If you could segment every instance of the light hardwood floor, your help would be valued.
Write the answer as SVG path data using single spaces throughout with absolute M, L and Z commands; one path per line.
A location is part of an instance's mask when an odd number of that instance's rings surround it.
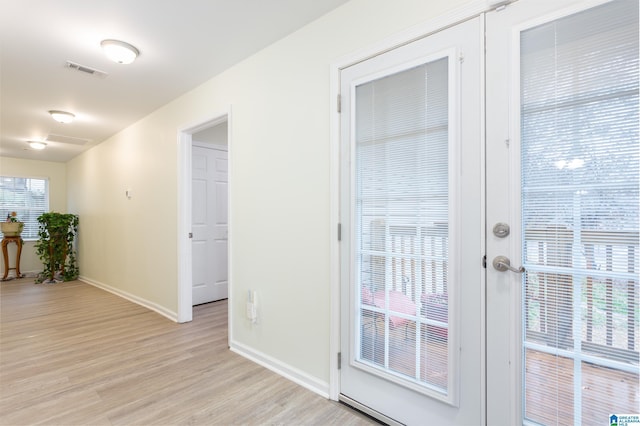
M 35 284 L 29 278 L 0 283 L 0 425 L 90 425 L 204 425 L 208 424 L 287 425 L 318 424 L 360 425 L 375 424 L 372 420 L 340 404 L 325 399 L 264 368 L 233 353 L 227 347 L 227 301 L 194 307 L 194 321 L 186 324 L 176 324 L 155 313 L 109 293 L 78 281 L 53 285 Z

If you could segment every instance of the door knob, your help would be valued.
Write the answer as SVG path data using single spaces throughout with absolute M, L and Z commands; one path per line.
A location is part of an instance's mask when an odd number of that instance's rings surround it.
M 510 228 L 508 224 L 501 222 L 494 224 L 493 231 L 494 235 L 500 238 L 504 238 L 507 237 L 510 233 Z
M 505 256 L 498 256 L 494 258 L 492 263 L 494 268 L 499 271 L 503 272 L 508 270 L 517 273 L 521 273 L 525 272 L 525 268 L 522 266 L 516 268 L 510 265 L 510 259 Z

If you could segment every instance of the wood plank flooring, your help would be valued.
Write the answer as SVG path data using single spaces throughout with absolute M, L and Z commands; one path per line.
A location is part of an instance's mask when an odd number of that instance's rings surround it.
M 227 301 L 194 307 L 194 321 L 186 324 L 176 324 L 153 312 L 116 296 L 79 281 L 52 285 L 36 284 L 29 278 L 0 283 L 0 425 L 255 425 L 268 424 L 291 425 L 311 424 L 368 425 L 376 422 L 355 411 L 320 396 L 228 350 L 227 345 Z

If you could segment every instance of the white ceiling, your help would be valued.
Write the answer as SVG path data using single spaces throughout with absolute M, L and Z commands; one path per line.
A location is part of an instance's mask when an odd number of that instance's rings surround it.
M 0 156 L 66 162 L 83 151 L 99 143 L 158 108 L 268 45 L 300 28 L 349 0 L 24 0 L 0 0 Z M 102 53 L 99 42 L 104 39 L 123 40 L 137 47 L 142 53 L 132 65 L 121 65 L 109 61 Z M 100 78 L 64 67 L 67 60 L 108 73 L 106 78 Z M 47 110 L 62 110 L 74 113 L 77 119 L 72 124 L 58 124 L 49 115 Z M 28 140 L 45 140 L 49 135 L 48 147 L 42 151 L 31 150 L 27 144 Z

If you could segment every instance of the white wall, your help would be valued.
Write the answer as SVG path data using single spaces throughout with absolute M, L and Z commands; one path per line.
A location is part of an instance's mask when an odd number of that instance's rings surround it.
M 61 213 L 67 213 L 66 165 L 61 163 L 20 159 L 4 157 L 0 157 L 0 174 L 8 176 L 39 178 L 44 178 L 49 180 L 49 210 Z M 22 273 L 28 273 L 41 272 L 43 267 L 41 262 L 35 253 L 34 241 L 24 240 L 23 249 L 21 256 L 20 268 Z M 14 244 L 8 244 L 9 262 L 9 267 L 15 267 L 15 258 L 17 246 Z M 0 272 L 4 275 L 4 260 L 0 255 Z M 12 270 L 9 274 L 13 274 Z
M 172 102 L 68 164 L 69 190 L 69 209 L 80 214 L 82 225 L 79 262 L 82 276 L 141 298 L 174 314 L 177 309 L 178 256 L 177 251 L 177 130 L 232 107 L 230 162 L 230 236 L 232 240 L 231 263 L 234 341 L 296 370 L 325 386 L 329 379 L 330 289 L 330 239 L 335 233 L 330 228 L 330 112 L 336 101 L 329 98 L 329 65 L 342 56 L 378 42 L 391 35 L 464 4 L 466 0 L 353 0 Z M 243 318 L 246 290 L 255 289 L 259 296 L 259 323 L 252 326 Z M 125 199 L 125 188 L 133 188 L 133 199 Z

